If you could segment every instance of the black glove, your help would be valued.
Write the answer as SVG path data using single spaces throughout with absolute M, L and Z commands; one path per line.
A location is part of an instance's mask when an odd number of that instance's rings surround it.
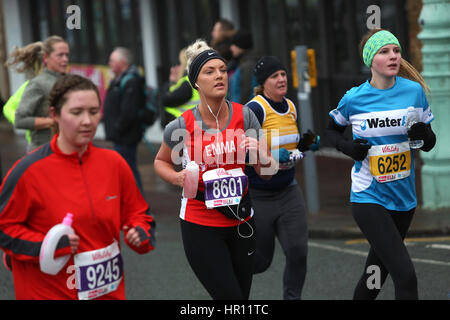
M 311 145 L 316 144 L 319 142 L 318 139 L 319 136 L 318 136 L 310 130 L 309 131 L 309 128 L 307 132 L 303 134 L 302 138 L 300 140 L 299 144 L 297 145 L 297 149 L 303 152 L 309 150 L 310 150 Z M 317 151 L 318 147 L 318 145 L 316 148 Z
M 429 126 L 422 122 L 418 122 L 411 126 L 410 130 L 408 130 L 408 137 L 412 140 L 421 140 L 428 141 L 430 137 L 432 134 L 431 128 Z
M 351 141 L 347 140 L 340 140 L 338 143 L 338 150 L 342 151 L 345 154 L 357 161 L 362 161 L 367 155 L 368 151 L 371 147 L 371 145 L 367 144 L 368 142 L 366 139 L 356 139 Z

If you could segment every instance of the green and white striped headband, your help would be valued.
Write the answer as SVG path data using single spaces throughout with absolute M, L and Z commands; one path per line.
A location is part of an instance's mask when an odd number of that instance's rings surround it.
M 401 48 L 400 44 L 398 40 L 391 32 L 384 30 L 377 32 L 370 37 L 367 41 L 363 49 L 363 60 L 365 65 L 370 69 L 374 55 L 384 46 L 390 44 L 394 44 Z

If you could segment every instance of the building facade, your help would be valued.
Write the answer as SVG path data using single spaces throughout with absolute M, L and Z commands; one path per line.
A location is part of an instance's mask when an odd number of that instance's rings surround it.
M 147 83 L 158 88 L 167 80 L 171 65 L 177 64 L 179 50 L 201 36 L 208 40 L 215 21 L 222 17 L 231 20 L 237 28 L 247 29 L 252 32 L 255 49 L 259 54 L 275 55 L 287 66 L 291 75 L 290 51 L 297 45 L 305 45 L 316 50 L 318 86 L 312 89 L 311 97 L 314 113 L 314 127 L 316 131 L 323 132 L 328 122 L 328 111 L 336 106 L 339 100 L 348 89 L 366 80 L 371 74 L 363 64 L 358 54 L 358 42 L 367 30 L 366 22 L 369 17 L 366 9 L 371 5 L 378 5 L 381 15 L 381 26 L 395 33 L 402 44 L 404 57 L 409 58 L 409 48 L 416 36 L 409 34 L 417 22 L 413 12 L 420 12 L 421 0 L 202 0 L 6 0 L 0 0 L 3 25 L 0 29 L 0 58 L 5 56 L 16 46 L 22 46 L 34 41 L 45 39 L 49 35 L 57 34 L 67 39 L 71 49 L 70 63 L 89 65 L 107 65 L 110 52 L 117 46 L 126 46 L 134 52 L 136 63 L 144 67 Z M 5 98 L 17 89 L 24 80 L 23 76 L 3 68 L 0 72 L 1 91 Z M 74 5 L 79 8 L 80 20 L 79 28 L 68 29 L 68 21 L 74 13 L 67 8 Z M 296 91 L 290 85 L 289 98 L 296 100 Z

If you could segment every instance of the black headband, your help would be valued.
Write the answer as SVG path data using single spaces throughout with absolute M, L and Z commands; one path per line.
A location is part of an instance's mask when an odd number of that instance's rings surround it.
M 225 62 L 224 58 L 219 55 L 215 50 L 210 49 L 205 51 L 204 51 L 197 56 L 192 62 L 189 68 L 189 70 L 188 77 L 192 87 L 196 88 L 195 84 L 197 80 L 198 74 L 199 74 L 201 69 L 206 62 L 212 59 L 219 59 Z

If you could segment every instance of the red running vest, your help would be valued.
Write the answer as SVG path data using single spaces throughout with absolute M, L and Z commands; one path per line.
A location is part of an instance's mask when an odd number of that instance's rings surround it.
M 204 192 L 204 186 L 202 176 L 206 171 L 219 168 L 223 168 L 226 170 L 240 168 L 244 171 L 245 165 L 245 150 L 240 147 L 245 132 L 244 128 L 243 105 L 232 102 L 232 109 L 233 111 L 231 120 L 227 127 L 218 133 L 213 129 L 208 132 L 203 131 L 196 120 L 192 110 L 185 111 L 182 115 L 185 121 L 187 131 L 183 153 L 183 157 L 186 162 L 195 161 L 200 167 L 198 190 Z M 204 202 L 194 199 L 189 199 L 183 198 L 180 213 L 180 218 L 190 222 L 206 226 L 223 227 L 232 227 L 244 223 L 237 220 L 228 218 L 215 209 L 207 209 Z M 244 195 L 247 192 L 248 186 L 246 186 Z

